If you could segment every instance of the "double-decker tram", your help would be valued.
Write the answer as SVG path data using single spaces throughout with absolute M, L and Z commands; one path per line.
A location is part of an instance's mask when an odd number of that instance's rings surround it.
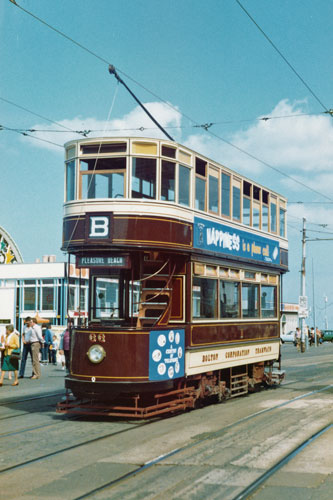
M 286 198 L 171 140 L 126 137 L 76 140 L 66 144 L 65 191 L 62 250 L 68 252 L 79 268 L 89 268 L 88 318 L 80 319 L 71 332 L 70 372 L 65 380 L 66 388 L 75 396 L 58 405 L 58 411 L 99 411 L 104 414 L 144 417 L 192 407 L 210 398 L 218 400 L 245 394 L 261 385 L 278 383 L 284 375 L 279 366 L 281 279 L 288 266 L 288 245 L 286 235 Z

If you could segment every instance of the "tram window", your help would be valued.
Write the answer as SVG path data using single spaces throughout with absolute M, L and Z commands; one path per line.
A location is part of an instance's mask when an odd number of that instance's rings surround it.
M 93 288 L 92 292 L 93 306 L 93 310 L 92 319 L 118 319 L 122 314 L 120 307 L 123 302 L 122 297 L 119 277 L 97 276 L 93 278 Z
M 263 205 L 262 208 L 262 229 L 266 231 L 268 231 L 268 207 L 267 205 Z
M 196 177 L 196 181 L 195 188 L 196 186 L 195 201 L 195 208 L 199 210 L 205 210 L 205 205 L 206 205 L 205 201 L 206 195 L 206 180 L 200 177 Z
M 156 160 L 147 158 L 133 158 L 132 169 L 132 198 L 141 198 L 156 199 Z
M 209 211 L 216 213 L 218 213 L 219 198 L 218 193 L 218 178 L 212 175 L 209 175 Z
M 251 213 L 250 212 L 251 202 L 249 198 L 243 197 L 243 223 L 246 225 L 250 226 L 251 216 L 250 218 Z
M 277 210 L 276 203 L 271 203 L 270 206 L 270 231 L 276 233 L 277 231 Z
M 83 172 L 87 171 L 92 172 L 101 171 L 105 171 L 126 170 L 126 157 L 121 157 L 119 158 L 94 158 L 90 159 L 80 160 L 80 171 Z
M 192 305 L 193 311 L 193 319 L 204 318 L 217 318 L 217 280 L 204 278 L 194 277 L 193 280 Z
M 167 201 L 175 201 L 175 164 L 171 162 L 162 160 L 162 172 L 161 195 L 161 199 Z
M 176 149 L 174 148 L 163 145 L 162 146 L 162 156 L 165 156 L 171 158 L 176 158 Z
M 84 199 L 107 198 L 124 198 L 124 172 L 105 173 L 98 172 L 90 174 L 82 174 L 81 193 L 81 198 Z
M 220 283 L 220 318 L 239 318 L 239 283 L 221 280 Z
M 66 164 L 66 201 L 70 201 L 75 199 L 75 161 L 71 161 Z
M 195 158 L 195 168 L 196 174 L 197 174 L 203 177 L 206 177 L 206 165 L 207 165 L 205 161 L 200 159 L 201 158 Z
M 266 318 L 273 318 L 277 316 L 277 308 L 276 303 L 277 291 L 276 287 L 270 286 L 261 285 L 261 317 Z
M 90 144 L 82 145 L 81 150 L 82 154 L 106 154 L 115 153 L 126 152 L 127 148 L 127 146 L 125 142 L 123 143 L 119 143 L 97 144 Z
M 260 207 L 259 203 L 254 201 L 253 203 L 252 220 L 252 226 L 255 228 L 259 229 L 260 227 Z
M 280 235 L 281 237 L 285 237 L 285 223 L 286 217 L 285 219 L 286 212 L 284 209 L 280 208 L 279 215 L 280 213 L 280 219 L 279 223 L 280 231 Z
M 257 186 L 253 185 L 253 199 L 260 201 L 260 195 L 261 189 Z
M 259 317 L 259 305 L 258 301 L 259 297 L 259 286 L 252 284 L 248 284 L 242 283 L 242 318 L 255 318 Z
M 222 215 L 224 215 L 228 217 L 230 217 L 230 176 L 224 173 L 222 173 Z
M 190 206 L 190 169 L 184 166 L 180 165 L 179 166 L 179 178 L 178 182 L 179 188 L 179 204 L 186 206 Z
M 54 287 L 52 286 L 42 286 L 41 289 L 41 310 L 46 311 L 54 310 Z
M 240 188 L 237 186 L 233 186 L 233 219 L 239 221 L 240 221 Z

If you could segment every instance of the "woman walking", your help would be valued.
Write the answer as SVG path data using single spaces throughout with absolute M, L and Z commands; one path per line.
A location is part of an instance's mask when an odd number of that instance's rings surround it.
M 14 349 L 19 349 L 19 337 L 14 330 L 14 326 L 10 324 L 6 326 L 6 330 L 5 343 L 4 341 L 5 348 L 3 352 L 3 356 L 4 356 L 1 375 L 0 380 L 0 387 L 2 387 L 4 378 L 5 372 L 10 371 L 8 372 L 14 371 L 14 382 L 11 386 L 18 386 L 19 382 L 18 381 L 18 366 L 19 360 L 11 358 L 11 354 Z

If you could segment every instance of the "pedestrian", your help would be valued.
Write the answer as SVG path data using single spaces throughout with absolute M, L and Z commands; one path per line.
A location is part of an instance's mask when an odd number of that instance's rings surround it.
M 296 333 L 295 338 L 296 336 L 296 343 L 297 349 L 299 352 L 301 345 L 301 330 L 298 326 L 296 329 Z
M 40 363 L 39 358 L 40 348 L 43 347 L 44 341 L 42 334 L 41 327 L 37 323 L 37 319 L 28 317 L 26 319 L 27 329 L 25 334 L 25 338 L 27 342 L 31 344 L 32 361 L 33 373 L 31 379 L 39 379 L 41 375 Z
M 323 342 L 322 337 L 322 333 L 318 328 L 317 326 L 316 329 L 316 333 L 317 345 L 319 345 Z
M 52 343 L 50 346 L 50 351 L 51 361 L 53 365 L 56 365 L 57 363 L 56 359 L 57 357 L 57 352 L 59 345 L 56 335 L 53 335 L 53 338 Z
M 42 350 L 42 358 L 41 363 L 45 365 L 49 364 L 49 348 L 52 343 L 52 334 L 50 328 L 49 330 L 49 325 L 45 325 L 44 327 L 43 334 L 44 344 Z
M 315 336 L 314 327 L 311 327 L 309 339 L 310 346 L 312 346 L 315 342 Z
M 61 334 L 59 349 L 59 354 L 64 355 L 65 357 L 65 364 L 67 372 L 69 372 L 70 368 L 70 337 L 73 324 L 72 320 L 70 319 L 69 318 L 68 323 L 66 330 Z
M 14 331 L 14 326 L 11 324 L 6 326 L 6 333 L 4 345 L 5 347 L 3 353 L 4 357 L 1 374 L 0 381 L 0 387 L 2 387 L 5 373 L 7 371 L 9 372 L 14 371 L 14 382 L 12 386 L 19 386 L 18 377 L 18 368 L 19 360 L 11 357 L 11 355 L 14 349 L 19 349 L 20 345 L 19 337 L 16 331 Z
M 26 321 L 31 318 L 29 317 L 25 319 L 23 331 L 22 334 L 22 346 L 23 346 L 22 350 L 22 354 L 19 372 L 19 378 L 24 378 L 25 368 L 28 355 L 30 355 L 31 361 L 32 363 L 32 359 L 31 344 L 26 341 L 25 336 L 26 332 L 28 328 Z

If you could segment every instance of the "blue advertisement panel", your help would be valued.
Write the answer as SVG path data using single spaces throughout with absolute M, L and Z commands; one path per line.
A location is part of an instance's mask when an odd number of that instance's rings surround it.
M 175 329 L 173 330 L 166 330 L 150 331 L 149 342 L 149 380 L 160 381 L 174 379 L 184 376 L 185 370 L 185 329 Z
M 208 250 L 234 256 L 250 259 L 267 263 L 280 264 L 280 249 L 277 241 L 244 231 L 211 221 L 195 217 L 194 220 L 194 247 L 196 248 Z

